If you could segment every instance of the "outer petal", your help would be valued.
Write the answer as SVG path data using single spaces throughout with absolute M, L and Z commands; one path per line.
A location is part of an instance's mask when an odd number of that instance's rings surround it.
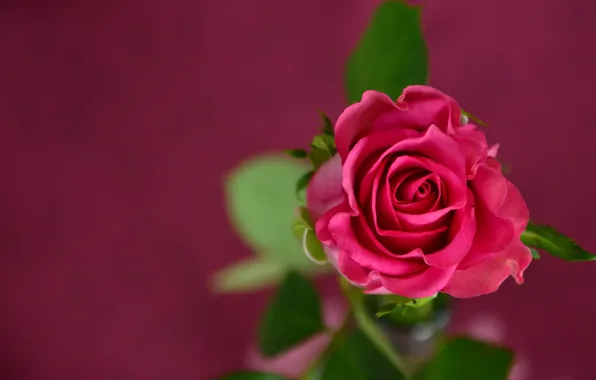
M 516 232 L 520 233 L 524 231 L 527 225 L 529 218 L 529 211 L 523 198 L 517 187 L 507 180 L 507 197 L 496 215 L 509 220 L 512 222 Z
M 532 260 L 531 251 L 516 238 L 499 256 L 488 260 L 481 264 L 465 270 L 457 270 L 443 291 L 455 297 L 462 298 L 466 298 L 495 292 L 506 278 L 511 275 L 516 281 L 519 284 L 523 283 L 523 273 Z
M 486 159 L 488 152 L 488 147 L 484 133 L 475 126 L 470 124 L 457 128 L 453 138 L 458 142 L 460 149 L 466 160 L 466 171 L 468 179 L 472 179 L 476 174 L 478 164 L 486 161 Z
M 333 207 L 338 205 L 343 201 L 345 194 L 342 187 L 342 168 L 341 159 L 337 154 L 328 161 L 324 163 L 314 175 L 309 184 L 306 194 L 307 205 L 314 222 L 326 212 Z
M 421 298 L 431 296 L 442 290 L 449 281 L 454 273 L 455 267 L 443 268 L 428 267 L 420 272 L 409 276 L 397 277 L 380 276 L 381 287 L 375 289 L 371 289 L 370 293 L 378 294 L 389 293 L 396 294 L 410 298 Z
M 416 85 L 407 87 L 397 101 L 397 107 L 390 112 L 383 115 L 375 121 L 373 128 L 376 131 L 386 130 L 396 127 L 412 129 L 420 131 L 424 131 L 433 124 L 446 133 L 453 134 L 456 126 L 460 125 L 461 110 L 456 101 L 451 97 L 432 87 L 420 85 Z
M 477 177 L 473 181 L 476 192 L 476 208 L 477 230 L 473 245 L 469 253 L 462 261 L 459 266 L 460 269 L 467 269 L 498 255 L 509 245 L 512 240 L 519 236 L 526 226 L 529 218 L 529 213 L 526 205 L 518 189 L 501 174 L 498 170 L 490 168 L 486 165 L 480 165 Z
M 329 230 L 329 223 L 332 218 L 336 215 L 340 213 L 344 213 L 349 210 L 349 206 L 345 200 L 343 202 L 329 210 L 318 219 L 315 224 L 315 229 L 316 235 L 319 241 L 325 246 L 335 246 L 336 244 L 335 239 Z
M 381 247 L 377 247 L 378 240 L 361 224 L 347 213 L 341 213 L 334 215 L 331 219 L 328 226 L 330 234 L 335 237 L 337 246 L 340 250 L 339 257 L 347 256 L 355 263 L 369 270 L 375 270 L 383 274 L 394 276 L 400 276 L 412 274 L 423 269 L 426 265 L 421 261 L 416 259 L 404 260 L 395 255 L 392 255 Z M 369 240 L 367 245 L 360 241 L 359 238 Z M 356 232 L 354 227 L 361 230 Z
M 421 298 L 433 295 L 445 287 L 454 272 L 455 267 L 441 269 L 428 267 L 408 276 L 392 277 L 380 274 L 378 271 L 370 271 L 357 264 L 350 256 L 340 251 L 336 248 L 328 248 L 327 253 L 330 261 L 349 282 L 356 286 L 364 288 L 366 293 L 371 294 L 397 294 L 405 297 L 414 298 Z
M 471 182 L 473 190 L 477 200 L 481 200 L 487 207 L 491 213 L 496 214 L 504 203 L 507 196 L 507 181 L 501 172 L 485 164 L 483 164 L 478 166 L 477 174 Z
M 339 154 L 344 161 L 347 156 L 349 151 L 356 141 L 358 136 L 362 136 L 367 131 L 371 128 L 373 122 L 382 114 L 397 109 L 396 103 L 385 94 L 375 91 L 366 91 L 363 95 L 361 101 L 352 105 L 345 109 L 338 119 L 335 126 L 335 141 L 337 148 Z

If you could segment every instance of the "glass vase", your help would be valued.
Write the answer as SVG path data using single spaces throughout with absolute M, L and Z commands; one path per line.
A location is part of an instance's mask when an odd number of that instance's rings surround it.
M 440 294 L 437 298 L 418 308 L 399 308 L 391 313 L 376 319 L 379 326 L 385 333 L 396 349 L 402 356 L 412 372 L 424 365 L 433 355 L 438 344 L 443 338 L 451 317 L 451 304 L 448 296 Z M 382 296 L 367 296 L 367 304 L 371 313 L 375 313 L 387 300 Z

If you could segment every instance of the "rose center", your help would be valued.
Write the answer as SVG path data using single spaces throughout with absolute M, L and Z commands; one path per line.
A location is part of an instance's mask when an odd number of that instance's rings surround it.
M 431 186 L 428 182 L 424 182 L 417 190 L 417 192 L 414 197 L 415 198 L 423 198 L 430 194 L 431 192 Z
M 405 179 L 394 188 L 395 190 L 394 194 L 395 200 L 399 203 L 404 203 L 417 202 L 431 197 L 437 193 L 437 189 L 436 184 L 428 173 L 412 175 Z

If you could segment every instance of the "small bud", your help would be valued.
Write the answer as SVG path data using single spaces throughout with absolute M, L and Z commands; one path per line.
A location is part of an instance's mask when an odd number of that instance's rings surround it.
M 468 124 L 469 120 L 468 116 L 462 113 L 460 117 L 460 123 L 461 125 L 465 125 Z

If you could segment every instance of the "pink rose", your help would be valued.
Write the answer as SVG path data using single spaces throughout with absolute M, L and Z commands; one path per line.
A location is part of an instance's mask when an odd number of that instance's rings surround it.
M 387 95 L 373 91 L 365 91 L 361 101 L 348 107 L 340 116 L 335 126 L 335 141 L 338 153 L 322 166 L 313 177 L 307 190 L 307 206 L 316 224 L 316 232 L 330 262 L 353 284 L 372 294 L 397 294 L 411 298 L 428 297 L 441 291 L 457 297 L 471 297 L 496 291 L 502 282 L 510 275 L 519 283 L 523 283 L 523 273 L 532 259 L 529 249 L 521 243 L 520 236 L 528 221 L 528 209 L 518 189 L 503 176 L 499 162 L 494 158 L 497 146 L 489 149 L 484 134 L 475 126 L 467 122 L 455 100 L 433 88 L 425 86 L 409 86 L 394 103 Z

